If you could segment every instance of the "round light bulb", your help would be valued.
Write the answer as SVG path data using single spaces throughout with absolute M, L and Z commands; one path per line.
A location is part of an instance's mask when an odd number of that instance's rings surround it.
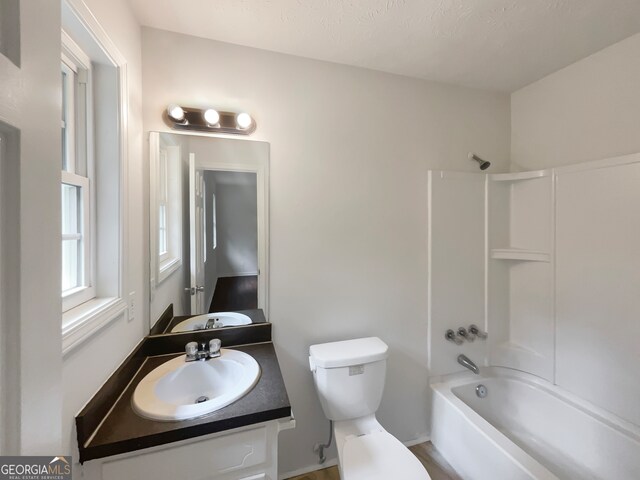
M 207 109 L 204 113 L 204 118 L 207 123 L 208 124 L 212 126 L 218 124 L 219 122 L 220 116 L 218 112 L 214 109 Z
M 174 121 L 181 122 L 185 119 L 185 114 L 183 109 L 179 106 L 174 104 L 175 105 L 171 105 L 167 108 L 167 112 L 170 118 L 172 118 Z
M 236 117 L 236 123 L 238 127 L 242 129 L 246 129 L 251 126 L 252 122 L 252 120 L 251 116 L 247 113 L 242 112 L 244 113 L 239 113 Z

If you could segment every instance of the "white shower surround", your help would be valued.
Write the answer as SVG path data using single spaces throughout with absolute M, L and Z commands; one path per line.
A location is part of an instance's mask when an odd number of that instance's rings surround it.
M 640 303 L 635 290 L 640 262 L 640 227 L 635 220 L 640 203 L 640 153 L 540 171 L 488 175 L 430 171 L 430 320 L 432 376 L 458 373 L 462 368 L 454 360 L 462 352 L 480 365 L 492 366 L 484 377 L 454 376 L 454 381 L 432 385 L 432 438 L 436 447 L 465 479 L 640 479 L 640 427 L 638 406 L 640 373 L 637 369 Z M 467 324 L 484 310 L 489 339 L 455 345 L 443 339 L 445 329 Z M 442 284 L 457 284 L 475 277 L 463 303 L 442 295 Z M 489 388 L 489 397 L 480 401 L 473 390 L 480 382 Z M 450 197 L 460 198 L 458 202 L 445 202 Z
M 613 415 L 535 376 L 505 368 L 494 367 L 482 369 L 480 376 L 465 373 L 441 377 L 431 385 L 433 394 L 432 415 L 432 442 L 464 480 L 529 479 L 544 480 L 567 479 L 603 479 L 630 480 L 640 478 L 640 428 Z M 488 392 L 486 398 L 479 398 L 474 391 L 478 384 L 486 385 Z

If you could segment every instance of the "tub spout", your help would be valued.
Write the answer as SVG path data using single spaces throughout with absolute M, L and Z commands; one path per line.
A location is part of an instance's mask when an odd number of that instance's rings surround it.
M 475 363 L 466 356 L 462 354 L 460 354 L 457 358 L 458 363 L 470 370 L 475 374 L 479 374 L 479 370 Z

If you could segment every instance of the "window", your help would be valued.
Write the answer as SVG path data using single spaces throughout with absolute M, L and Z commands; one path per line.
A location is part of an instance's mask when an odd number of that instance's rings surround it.
M 124 275 L 128 252 L 128 240 L 126 219 L 128 190 L 125 184 L 128 160 L 127 123 L 128 97 L 127 62 L 84 3 L 62 0 L 61 31 L 61 93 L 63 101 L 61 124 L 62 146 L 61 167 L 62 239 L 62 347 L 63 356 L 112 321 L 121 317 L 127 310 L 127 298 L 128 278 Z
M 161 263 L 167 260 L 169 253 L 168 210 L 168 195 L 169 197 L 167 178 L 167 153 L 165 149 L 159 151 L 158 180 L 158 255 Z
M 183 175 L 181 170 L 183 151 L 181 145 L 173 140 L 169 136 L 152 133 L 150 137 L 150 151 L 151 155 L 150 170 L 151 177 L 150 194 L 150 209 L 157 214 L 150 217 L 150 229 L 152 233 L 150 253 L 152 265 L 152 288 L 161 283 L 173 273 L 177 271 L 182 264 L 182 239 L 183 229 L 182 220 L 183 216 L 182 207 L 182 181 Z
M 92 146 L 89 141 L 92 127 L 90 97 L 91 62 L 87 55 L 69 38 L 63 35 L 61 74 L 62 113 L 61 124 L 62 163 L 61 184 L 62 220 L 62 288 L 63 312 L 71 309 L 95 297 L 93 270 L 94 247 L 91 234 L 94 229 L 91 220 L 92 203 L 91 186 L 93 182 L 89 175 L 92 170 Z
M 204 202 L 203 203 L 203 229 L 204 258 L 204 262 L 207 262 L 208 243 L 207 242 L 207 227 L 208 222 L 207 211 L 207 200 L 206 202 L 207 194 L 207 184 L 203 175 L 203 187 L 202 185 Z
M 217 226 L 216 203 L 216 198 L 215 193 L 212 193 L 212 210 L 211 214 L 212 226 L 212 250 L 215 250 L 217 246 Z

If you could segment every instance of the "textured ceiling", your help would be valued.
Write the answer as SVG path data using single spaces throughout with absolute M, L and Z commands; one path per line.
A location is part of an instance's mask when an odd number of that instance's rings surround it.
M 511 92 L 584 57 L 640 31 L 640 0 L 129 0 L 142 25 L 241 45 L 470 87 Z

